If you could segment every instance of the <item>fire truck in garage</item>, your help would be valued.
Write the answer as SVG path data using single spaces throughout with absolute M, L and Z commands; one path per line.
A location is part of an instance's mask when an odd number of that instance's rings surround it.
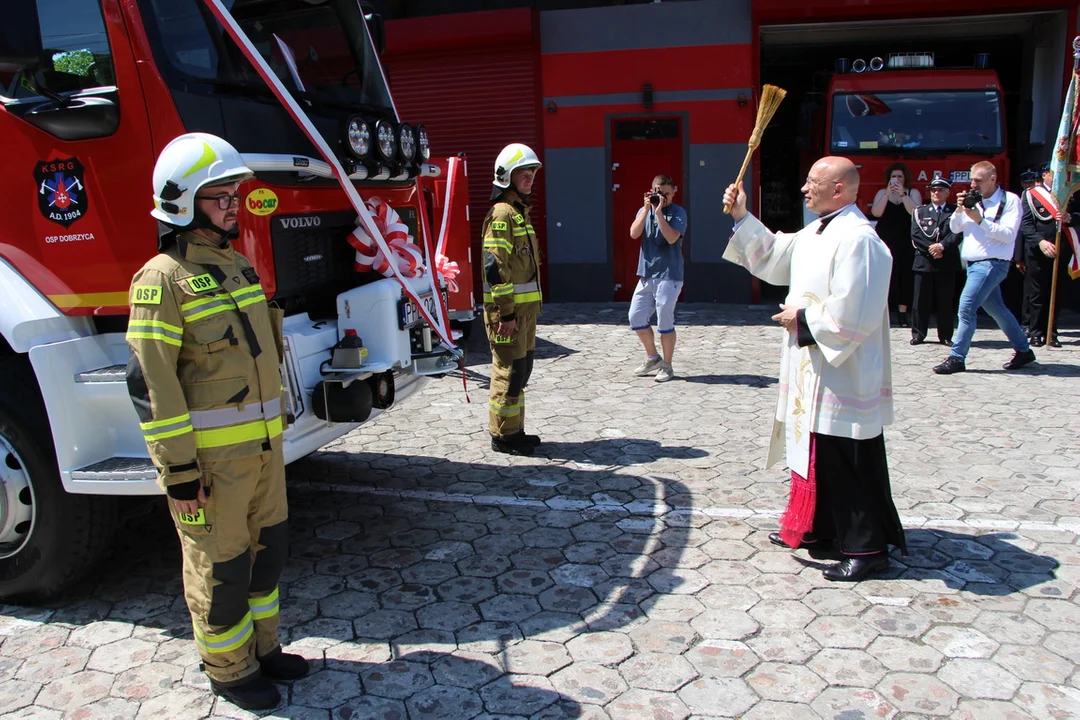
M 150 184 L 155 157 L 171 139 L 188 131 L 219 134 L 236 146 L 257 176 L 243 186 L 238 247 L 255 265 L 267 298 L 285 313 L 283 377 L 290 417 L 283 443 L 287 463 L 306 456 L 408 396 L 426 376 L 443 376 L 456 365 L 457 349 L 436 339 L 403 284 L 434 318 L 448 300 L 450 317 L 465 322 L 473 316 L 464 161 L 460 158 L 432 159 L 426 131 L 399 118 L 378 58 L 381 19 L 355 0 L 234 0 L 230 12 L 303 107 L 369 205 L 389 205 L 399 221 L 382 233 L 424 260 L 424 270 L 404 281 L 354 268 L 356 252 L 348 241 L 358 219 L 329 168 L 200 0 L 13 0 L 5 3 L 0 31 L 0 139 L 5 171 L 0 177 L 6 215 L 0 227 L 0 598 L 42 599 L 71 586 L 107 550 L 120 496 L 157 494 L 156 477 L 125 385 L 128 284 L 136 270 L 157 251 Z M 343 367 L 332 351 L 353 330 L 368 351 L 361 362 Z M 438 298 L 429 274 L 437 269 L 444 299 Z
M 969 171 L 972 164 L 987 159 L 995 164 L 1002 179 L 1009 178 L 1003 92 L 996 72 L 988 69 L 934 69 L 933 53 L 912 53 L 848 61 L 842 58 L 826 92 L 824 132 L 820 154 L 847 155 L 859 166 L 861 178 L 859 204 L 865 210 L 871 206 L 876 193 L 885 186 L 884 170 L 892 163 L 903 162 L 911 171 L 913 187 L 923 188 L 936 173 L 958 185 L 969 183 Z

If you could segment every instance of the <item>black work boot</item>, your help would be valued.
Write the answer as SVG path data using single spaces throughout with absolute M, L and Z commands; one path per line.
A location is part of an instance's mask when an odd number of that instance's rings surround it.
M 280 702 L 281 698 L 277 687 L 260 673 L 235 684 L 223 685 L 211 680 L 211 691 L 240 708 L 252 711 L 274 709 Z
M 541 444 L 541 439 L 538 435 L 526 434 L 524 430 L 522 430 L 512 436 L 522 443 L 534 446 L 534 447 Z
M 264 676 L 272 680 L 293 680 L 301 678 L 307 675 L 309 670 L 309 663 L 305 658 L 297 654 L 284 653 L 279 646 L 264 657 L 258 658 Z
M 534 454 L 534 445 L 522 439 L 520 433 L 504 436 L 492 436 L 491 443 L 492 449 L 497 452 L 514 455 L 530 456 Z
M 1016 351 L 1011 359 L 1002 366 L 1004 370 L 1017 370 L 1037 360 L 1034 352 L 1030 350 L 1024 351 Z

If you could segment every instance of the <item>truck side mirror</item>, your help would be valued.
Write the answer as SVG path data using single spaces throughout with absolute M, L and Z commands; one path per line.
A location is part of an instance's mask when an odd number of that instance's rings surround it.
M 36 0 L 9 0 L 4 10 L 4 22 L 0 23 L 0 72 L 9 73 L 34 70 L 39 65 L 42 53 L 41 33 L 39 26 Z
M 365 13 L 364 17 L 375 48 L 380 55 L 385 51 L 385 27 L 383 18 L 379 13 L 372 12 Z

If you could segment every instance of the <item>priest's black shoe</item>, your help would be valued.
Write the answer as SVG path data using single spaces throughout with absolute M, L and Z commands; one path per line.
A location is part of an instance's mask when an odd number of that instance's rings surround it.
M 1042 336 L 1036 335 L 1030 336 L 1030 347 L 1041 347 L 1046 344 L 1045 340 Z
M 309 663 L 305 658 L 297 654 L 284 653 L 280 646 L 264 657 L 259 658 L 263 676 L 273 680 L 295 680 L 306 676 L 309 671 Z
M 221 685 L 211 680 L 211 688 L 212 692 L 240 708 L 251 711 L 266 710 L 274 708 L 280 703 L 281 697 L 277 687 L 268 679 L 258 674 L 251 679 L 236 685 Z
M 1055 348 L 1061 348 L 1062 345 L 1058 337 L 1055 335 L 1047 343 L 1050 347 Z
M 1034 352 L 1029 349 L 1028 351 L 1016 352 L 1012 358 L 1001 367 L 1006 370 L 1017 370 L 1037 360 Z
M 518 434 L 506 436 L 492 436 L 491 444 L 492 450 L 502 453 L 514 455 L 529 456 L 533 455 L 535 446 L 523 440 L 520 440 Z
M 820 541 L 811 543 L 801 542 L 797 548 L 791 548 L 784 542 L 779 533 L 775 532 L 769 534 L 768 539 L 773 544 L 786 549 L 806 549 L 813 559 L 838 559 L 842 557 L 836 550 L 832 541 Z
M 950 347 L 952 346 L 953 342 L 951 338 L 947 339 L 941 339 L 939 340 L 941 344 Z
M 966 371 L 966 366 L 964 361 L 954 356 L 950 355 L 945 361 L 933 368 L 933 373 L 947 375 Z
M 885 571 L 889 566 L 888 554 L 883 552 L 874 555 L 854 556 L 847 557 L 837 565 L 825 569 L 822 574 L 825 579 L 832 581 L 856 582 L 862 580 L 871 575 Z
M 926 341 L 922 338 L 912 337 L 909 342 L 910 345 L 919 345 L 924 343 Z

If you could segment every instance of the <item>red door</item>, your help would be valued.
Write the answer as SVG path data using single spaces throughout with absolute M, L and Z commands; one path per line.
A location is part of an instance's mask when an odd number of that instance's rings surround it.
M 642 205 L 643 193 L 652 187 L 652 181 L 659 173 L 671 176 L 677 187 L 682 188 L 683 151 L 681 120 L 677 118 L 659 119 L 651 118 L 613 119 L 611 152 L 612 164 L 613 199 L 612 213 L 614 248 L 614 301 L 629 301 L 636 286 L 640 241 L 630 238 L 629 229 Z M 681 192 L 676 192 L 675 204 L 681 204 Z

